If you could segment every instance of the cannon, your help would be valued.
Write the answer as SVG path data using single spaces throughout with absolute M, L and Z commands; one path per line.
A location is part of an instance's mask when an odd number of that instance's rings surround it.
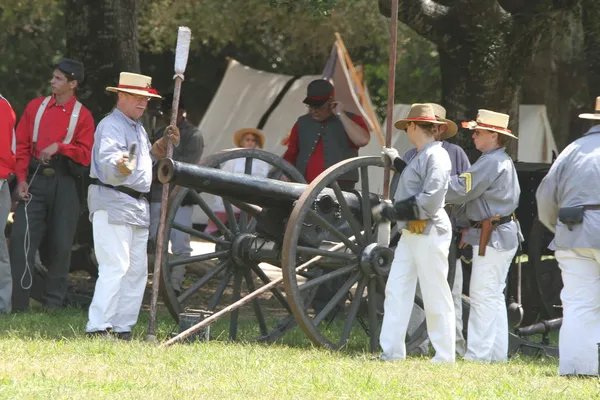
M 272 287 L 268 296 L 254 299 L 251 304 L 259 332 L 243 332 L 254 340 L 275 341 L 295 326 L 299 326 L 314 344 L 336 349 L 346 345 L 349 339 L 368 339 L 370 349 L 376 352 L 382 313 L 382 296 L 393 257 L 393 249 L 377 244 L 376 225 L 371 218 L 371 209 L 380 202 L 381 196 L 370 190 L 369 171 L 384 167 L 379 157 L 358 157 L 341 162 L 325 171 L 308 186 L 296 168 L 275 155 L 258 149 L 232 149 L 213 154 L 196 165 L 182 163 L 167 159 L 162 161 L 157 169 L 160 182 L 176 185 L 170 196 L 163 243 L 157 243 L 156 252 L 162 252 L 161 289 L 165 304 L 175 319 L 189 307 L 215 311 L 235 302 L 243 296 L 272 281 L 263 267 L 278 268 L 283 276 L 284 290 Z M 185 197 L 192 199 L 217 226 L 219 233 L 212 235 L 175 223 L 175 216 Z M 209 245 L 209 250 L 203 254 L 168 260 L 169 235 L 173 229 L 185 232 Z M 173 266 L 212 260 L 212 267 L 204 276 L 192 277 L 180 294 L 173 290 L 170 277 Z M 222 197 L 227 216 L 225 223 L 216 216 L 206 198 L 207 194 Z M 407 349 L 416 348 L 426 337 L 425 323 L 407 334 Z M 226 161 L 245 158 L 245 175 L 226 172 L 217 168 Z M 272 168 L 268 179 L 251 176 L 252 159 L 268 163 Z M 349 173 L 358 173 L 360 180 L 356 189 L 342 190 L 338 181 Z M 239 339 L 238 309 L 230 314 L 229 339 Z M 320 290 L 328 286 L 334 288 L 318 308 L 314 306 Z M 416 297 L 415 306 L 423 308 L 422 301 Z M 239 209 L 239 215 L 235 215 L 233 206 Z M 197 295 L 209 293 L 207 299 Z

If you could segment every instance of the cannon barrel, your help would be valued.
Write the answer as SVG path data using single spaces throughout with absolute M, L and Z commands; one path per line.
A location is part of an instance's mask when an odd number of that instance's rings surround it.
M 243 200 L 245 202 L 265 207 L 281 206 L 282 202 L 291 204 L 299 198 L 309 185 L 303 184 L 286 182 L 244 174 L 237 174 L 213 168 L 175 161 L 169 158 L 161 160 L 158 169 L 158 178 L 161 183 L 169 183 L 189 188 L 219 196 Z

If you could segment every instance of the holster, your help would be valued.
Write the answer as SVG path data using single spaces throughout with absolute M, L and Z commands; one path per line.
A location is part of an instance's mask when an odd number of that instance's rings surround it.
M 499 215 L 490 218 L 479 221 L 479 227 L 481 230 L 478 255 L 481 256 L 485 256 L 487 244 L 488 244 L 491 237 L 492 232 L 497 225 L 500 219 Z

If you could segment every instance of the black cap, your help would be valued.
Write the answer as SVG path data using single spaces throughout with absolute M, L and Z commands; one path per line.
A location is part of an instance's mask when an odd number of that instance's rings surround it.
M 170 111 L 172 108 L 173 98 L 173 94 L 170 93 L 164 97 L 161 104 L 161 108 L 166 111 Z M 185 105 L 184 105 L 182 96 L 180 95 L 178 107 L 179 110 L 185 109 Z
M 84 67 L 82 63 L 78 61 L 66 58 L 62 58 L 54 67 L 62 72 L 67 76 L 70 77 L 75 80 L 77 80 L 80 84 L 84 79 Z
M 317 107 L 321 106 L 334 97 L 334 87 L 328 80 L 322 79 L 318 79 L 313 81 L 308 85 L 307 90 L 307 96 L 303 102 L 310 106 Z

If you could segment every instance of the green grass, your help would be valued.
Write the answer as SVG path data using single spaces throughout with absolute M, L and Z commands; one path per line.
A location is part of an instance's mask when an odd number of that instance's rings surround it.
M 313 348 L 299 331 L 291 332 L 279 343 L 270 345 L 229 343 L 224 340 L 227 321 L 219 321 L 212 329 L 213 336 L 221 339 L 205 343 L 179 344 L 163 349 L 144 341 L 148 318 L 144 312 L 135 331 L 135 340 L 129 343 L 85 338 L 86 313 L 81 310 L 71 309 L 49 314 L 34 312 L 0 318 L 0 399 L 78 399 L 99 398 L 122 399 L 236 399 L 240 398 L 281 399 L 396 399 L 400 398 L 467 399 L 587 399 L 599 397 L 600 386 L 596 378 L 565 378 L 557 376 L 557 361 L 552 359 L 529 359 L 514 357 L 506 364 L 483 365 L 461 361 L 454 366 L 432 364 L 428 358 L 411 358 L 407 361 L 391 363 L 378 361 L 376 356 L 357 349 L 335 352 Z M 163 341 L 178 328 L 168 316 L 161 315 L 157 324 L 157 337 Z M 249 334 L 255 327 L 246 322 L 241 326 Z

